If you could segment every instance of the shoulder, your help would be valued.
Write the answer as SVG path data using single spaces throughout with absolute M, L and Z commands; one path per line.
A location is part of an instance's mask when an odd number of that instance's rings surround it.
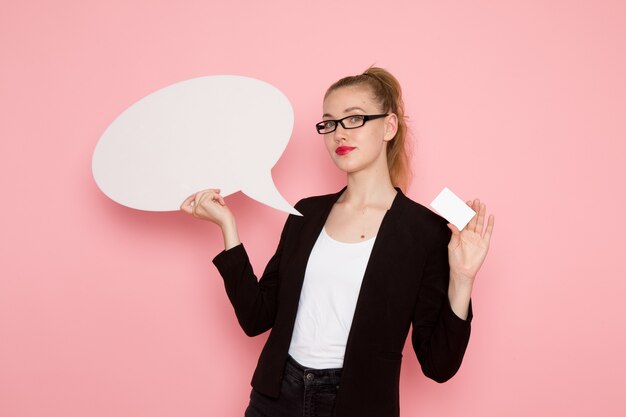
M 332 206 L 337 199 L 341 192 L 337 193 L 334 193 L 307 197 L 300 200 L 296 203 L 294 207 L 304 216 L 308 214 L 314 214 L 320 211 Z
M 449 240 L 451 232 L 447 225 L 448 221 L 444 218 L 427 207 L 415 201 L 403 194 L 399 194 L 399 206 L 394 215 L 399 222 L 408 230 L 414 231 L 435 241 L 441 240 L 447 243 Z

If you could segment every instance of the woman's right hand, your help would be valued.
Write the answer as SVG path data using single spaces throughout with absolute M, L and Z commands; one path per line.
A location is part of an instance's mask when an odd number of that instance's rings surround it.
M 208 189 L 196 193 L 188 197 L 182 204 L 180 209 L 185 212 L 192 215 L 196 218 L 209 221 L 215 223 L 221 228 L 224 241 L 224 246 L 226 250 L 233 248 L 241 243 L 238 234 L 235 220 L 233 215 L 229 208 L 227 207 L 219 189 Z
M 198 192 L 188 197 L 181 205 L 180 209 L 196 218 L 213 222 L 222 228 L 228 224 L 233 223 L 234 217 L 229 208 L 227 207 L 223 198 L 220 194 L 220 189 L 207 189 Z

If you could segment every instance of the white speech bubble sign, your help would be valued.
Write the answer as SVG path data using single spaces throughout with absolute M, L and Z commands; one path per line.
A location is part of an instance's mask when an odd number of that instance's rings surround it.
M 124 206 L 147 211 L 176 211 L 187 196 L 206 188 L 220 188 L 223 197 L 241 191 L 250 197 L 273 208 L 290 213 L 299 214 L 278 192 L 271 175 L 271 170 L 282 154 L 291 136 L 294 120 L 293 109 L 287 97 L 275 87 L 263 81 L 243 76 L 221 75 L 195 78 L 170 85 L 148 95 L 130 106 L 109 125 L 96 145 L 92 160 L 92 172 L 97 185 L 105 195 Z

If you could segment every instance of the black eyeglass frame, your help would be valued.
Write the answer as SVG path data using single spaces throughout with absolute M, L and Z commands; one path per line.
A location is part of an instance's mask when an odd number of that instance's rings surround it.
M 388 116 L 390 114 L 389 113 L 384 113 L 386 114 L 368 115 L 355 114 L 353 115 L 347 116 L 341 119 L 333 120 L 324 120 L 316 124 L 316 129 L 319 134 L 326 134 L 334 132 L 339 124 L 345 129 L 354 129 L 362 127 L 368 121 Z M 358 117 L 363 117 L 363 122 L 361 125 L 353 127 L 347 127 L 343 122 L 343 121 L 352 117 Z M 323 124 L 328 122 L 335 122 L 335 127 L 333 130 L 325 132 L 321 132 L 324 128 Z

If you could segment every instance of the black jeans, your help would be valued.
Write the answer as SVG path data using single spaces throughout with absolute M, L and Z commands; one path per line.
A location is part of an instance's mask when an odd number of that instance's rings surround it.
M 245 417 L 331 417 L 333 411 L 336 394 L 339 387 L 341 368 L 329 369 L 313 369 L 305 367 L 289 356 L 284 373 L 279 398 L 275 399 L 260 393 L 253 389 L 250 395 L 250 402 L 245 412 Z

